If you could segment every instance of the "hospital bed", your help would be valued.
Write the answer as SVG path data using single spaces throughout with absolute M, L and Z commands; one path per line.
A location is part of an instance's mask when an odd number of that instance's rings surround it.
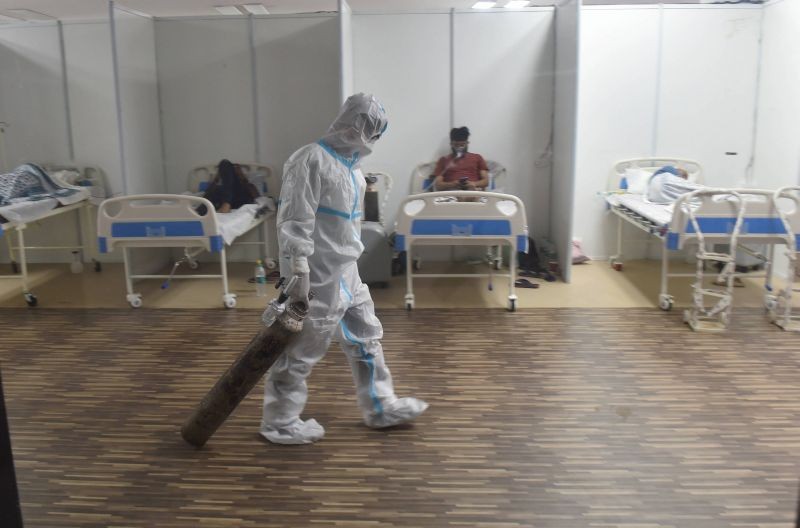
M 517 298 L 514 291 L 516 272 L 516 255 L 518 251 L 527 252 L 528 229 L 524 205 L 520 199 L 511 195 L 478 191 L 446 191 L 415 194 L 408 197 L 401 203 L 396 222 L 395 250 L 406 253 L 407 292 L 405 298 L 406 310 L 414 308 L 413 277 L 442 278 L 460 278 L 493 277 L 493 268 L 489 266 L 489 273 L 461 274 L 418 274 L 412 266 L 413 249 L 419 246 L 442 245 L 469 245 L 492 246 L 504 244 L 511 247 L 510 269 L 508 274 L 497 274 L 509 278 L 508 310 L 515 311 Z M 470 198 L 478 200 L 466 202 L 453 199 Z
M 426 192 L 434 192 L 433 180 L 432 176 L 438 163 L 434 161 L 420 164 L 416 166 L 412 172 L 410 183 L 410 195 Z M 507 173 L 506 168 L 498 162 L 487 159 L 486 163 L 489 170 L 489 184 L 486 191 L 491 192 L 503 193 L 503 187 Z M 492 247 L 487 248 L 486 258 L 498 271 L 502 266 L 502 254 L 500 246 L 492 248 Z M 413 260 L 414 268 L 417 270 L 421 269 L 422 263 L 422 257 L 418 254 Z M 451 261 L 453 258 L 455 252 L 451 251 Z
M 0 207 L 0 237 L 5 238 L 11 262 L 12 275 L 0 275 L 0 279 L 20 281 L 23 295 L 28 306 L 33 307 L 38 305 L 38 298 L 30 288 L 28 268 L 28 251 L 57 250 L 71 251 L 81 265 L 88 257 L 93 261 L 95 271 L 101 271 L 101 265 L 95 258 L 94 245 L 88 242 L 92 240 L 91 231 L 91 205 L 105 196 L 105 175 L 99 167 L 91 166 L 41 164 L 48 187 L 68 191 L 69 195 L 22 200 Z M 32 225 L 38 225 L 42 222 L 53 220 L 64 222 L 67 213 L 75 213 L 75 225 L 78 241 L 77 245 L 57 245 L 41 246 L 25 245 L 25 231 Z M 16 246 L 12 239 L 16 234 Z
M 659 239 L 662 245 L 661 283 L 659 297 L 659 308 L 670 311 L 675 300 L 668 290 L 668 279 L 675 277 L 694 277 L 692 308 L 684 313 L 685 320 L 694 329 L 722 329 L 728 326 L 733 294 L 733 280 L 738 275 L 735 271 L 736 252 L 746 250 L 747 243 L 769 246 L 769 257 L 749 250 L 766 264 L 766 273 L 752 276 L 765 277 L 765 305 L 769 308 L 778 301 L 772 290 L 772 257 L 775 244 L 786 244 L 790 233 L 800 233 L 800 215 L 796 209 L 789 213 L 779 211 L 775 204 L 775 192 L 755 189 L 725 189 L 705 188 L 683 195 L 673 204 L 651 204 L 642 193 L 619 191 L 619 183 L 623 176 L 629 177 L 633 173 L 630 169 L 653 172 L 666 164 L 686 169 L 690 180 L 702 184 L 702 170 L 697 162 L 672 158 L 643 158 L 621 161 L 615 165 L 609 184 L 610 190 L 605 196 L 611 212 L 618 218 L 617 242 L 618 252 L 610 260 L 617 271 L 622 271 L 622 224 L 627 222 Z M 698 247 L 695 273 L 670 273 L 668 253 L 685 247 L 690 244 Z M 718 278 L 723 288 L 707 288 L 703 286 L 704 272 L 710 264 L 717 264 L 722 270 Z M 713 249 L 721 245 L 728 246 L 728 252 L 718 252 Z M 711 307 L 705 307 L 707 298 L 717 299 Z
M 166 279 L 163 288 L 173 279 L 220 279 L 222 284 L 222 301 L 225 308 L 233 308 L 237 305 L 236 294 L 229 292 L 226 245 L 255 245 L 261 248 L 267 268 L 276 268 L 276 260 L 270 257 L 270 233 L 274 232 L 275 200 L 272 196 L 261 196 L 256 204 L 248 204 L 228 213 L 217 213 L 211 203 L 204 198 L 190 194 L 152 194 L 113 198 L 103 202 L 98 213 L 98 240 L 101 253 L 112 252 L 116 247 L 122 248 L 127 292 L 126 299 L 133 308 L 142 307 L 142 295 L 133 290 L 133 281 L 139 279 Z M 130 249 L 147 247 L 183 248 L 184 257 L 176 262 L 171 274 L 132 274 L 130 262 Z M 246 175 L 257 188 L 278 195 L 279 186 L 272 176 L 272 170 L 265 165 L 247 163 L 242 165 Z M 220 274 L 173 274 L 180 263 L 186 262 L 193 271 L 199 267 L 196 257 L 203 251 L 220 254 Z M 189 171 L 189 188 L 198 193 L 216 172 L 215 165 L 205 165 Z M 242 235 L 259 229 L 259 242 L 248 242 L 238 240 Z M 202 205 L 206 206 L 206 214 L 200 215 L 196 209 Z

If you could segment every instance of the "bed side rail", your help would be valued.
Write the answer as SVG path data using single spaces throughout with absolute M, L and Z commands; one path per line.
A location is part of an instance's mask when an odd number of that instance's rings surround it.
M 523 202 L 517 197 L 512 195 L 479 191 L 444 191 L 410 195 L 401 202 L 396 222 L 396 236 L 395 247 L 399 252 L 405 250 L 405 237 L 476 239 L 484 238 L 489 239 L 506 238 L 514 242 L 517 251 L 527 251 L 527 219 Z M 451 198 L 472 198 L 478 201 L 455 201 Z
M 98 241 L 100 252 L 104 253 L 112 251 L 118 242 L 133 246 L 150 247 L 198 246 L 212 252 L 221 252 L 224 243 L 220 234 L 217 218 L 212 204 L 204 198 L 184 195 L 158 194 L 126 196 L 108 199 L 102 202 L 98 210 Z M 200 215 L 195 209 L 202 205 L 206 205 L 206 214 Z
M 687 241 L 696 240 L 699 233 L 707 242 L 728 243 L 735 229 L 739 213 L 743 208 L 743 218 L 737 233 L 737 238 L 746 238 L 751 241 L 769 242 L 783 239 L 786 235 L 786 231 L 775 206 L 774 191 L 759 189 L 739 189 L 705 188 L 683 195 L 675 202 L 673 215 L 667 235 L 667 248 L 671 250 L 681 249 Z

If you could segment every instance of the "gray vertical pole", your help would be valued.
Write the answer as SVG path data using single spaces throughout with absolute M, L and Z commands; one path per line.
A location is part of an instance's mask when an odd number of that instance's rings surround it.
M 57 23 L 59 38 L 61 66 L 62 72 L 62 80 L 64 100 L 66 125 L 68 145 L 68 150 L 69 160 L 73 162 L 75 158 L 70 104 L 69 96 L 68 74 L 66 60 L 63 25 L 60 19 Z
M 653 124 L 651 139 L 651 157 L 657 156 L 656 151 L 658 147 L 660 116 L 660 107 L 663 55 L 663 44 L 664 32 L 663 28 L 664 22 L 664 12 L 663 3 L 659 2 L 659 18 L 658 39 L 656 63 L 656 83 L 654 107 Z
M 450 14 L 450 77 L 449 81 L 450 97 L 450 127 L 451 129 L 455 127 L 455 50 L 455 9 L 451 7 Z
M 255 162 L 262 162 L 261 153 L 261 142 L 259 121 L 260 115 L 259 109 L 258 78 L 256 51 L 256 47 L 254 17 L 252 13 L 248 17 L 248 29 L 251 69 L 251 85 L 253 112 L 253 124 L 255 148 Z
M 108 0 L 111 41 L 112 61 L 116 107 L 118 133 L 119 153 L 123 192 L 124 196 L 128 194 L 128 187 L 126 169 L 122 112 L 122 106 L 120 85 L 119 66 L 118 54 L 116 38 L 116 30 L 114 14 L 114 0 Z

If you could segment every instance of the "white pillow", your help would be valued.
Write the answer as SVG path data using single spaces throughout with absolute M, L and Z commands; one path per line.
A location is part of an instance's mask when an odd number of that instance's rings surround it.
M 648 187 L 648 183 L 653 172 L 639 168 L 628 168 L 625 172 L 625 176 L 628 186 L 627 192 L 634 194 L 646 194 Z

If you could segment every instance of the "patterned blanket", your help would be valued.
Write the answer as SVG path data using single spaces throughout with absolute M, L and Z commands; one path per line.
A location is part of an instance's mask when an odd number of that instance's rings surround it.
M 83 194 L 80 189 L 68 187 L 55 181 L 40 167 L 34 164 L 23 164 L 9 173 L 0 175 L 0 206 L 5 206 L 25 201 L 36 201 L 48 198 L 55 198 L 63 205 L 74 203 L 84 198 Z

